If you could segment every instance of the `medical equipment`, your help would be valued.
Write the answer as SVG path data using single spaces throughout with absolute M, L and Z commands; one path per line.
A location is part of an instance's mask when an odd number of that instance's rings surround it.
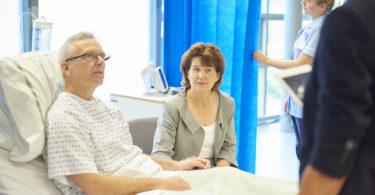
M 167 81 L 161 66 L 155 67 L 154 67 L 152 62 L 150 62 L 148 66 L 141 72 L 142 76 L 142 78 L 146 87 L 146 91 L 149 93 L 157 92 L 166 93 L 168 92 L 169 88 Z
M 32 51 L 48 51 L 50 48 L 51 40 L 52 26 L 52 22 L 47 21 L 45 17 L 40 18 L 42 19 L 34 19 L 32 22 Z

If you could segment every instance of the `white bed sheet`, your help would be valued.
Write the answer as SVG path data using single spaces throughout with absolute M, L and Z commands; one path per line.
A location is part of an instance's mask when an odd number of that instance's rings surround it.
M 207 170 L 200 170 L 185 172 L 183 172 L 181 176 L 185 180 L 191 185 L 193 190 L 198 190 L 201 192 L 208 192 L 215 195 L 227 195 L 231 194 L 242 195 L 294 195 L 298 194 L 298 183 L 286 180 L 271 178 L 256 176 L 252 174 L 245 172 L 235 168 L 229 167 L 225 167 L 223 168 L 214 168 Z
M 255 175 L 248 173 L 232 167 L 218 167 L 205 170 L 181 171 L 159 171 L 161 166 L 157 166 L 150 157 L 143 155 L 138 155 L 135 159 L 126 166 L 118 170 L 115 174 L 120 175 L 125 175 L 135 177 L 146 177 L 154 175 L 156 177 L 166 177 L 179 175 L 192 186 L 192 190 L 181 192 L 165 191 L 157 190 L 141 193 L 141 195 L 182 195 L 186 194 L 193 195 L 228 195 L 232 194 L 241 195 L 296 195 L 298 192 L 298 187 L 297 182 L 279 179 L 255 176 Z
M 56 187 L 52 181 L 48 179 L 46 167 L 43 160 L 39 157 L 29 162 L 13 162 L 9 160 L 9 156 L 10 152 L 6 150 L 0 148 L 0 194 L 8 195 L 62 195 L 60 191 Z
M 161 190 L 155 190 L 139 193 L 139 195 L 229 195 L 233 194 L 240 195 L 295 195 L 299 192 L 297 182 L 271 178 L 261 177 L 244 172 L 237 169 L 229 168 L 214 168 L 207 170 L 184 171 L 180 172 L 167 171 L 158 177 L 164 177 L 178 174 L 191 185 L 192 190 L 180 192 Z M 0 148 L 0 194 L 7 194 L 14 195 L 22 194 L 33 195 L 62 195 L 52 181 L 47 178 L 47 173 L 46 166 L 43 160 L 39 157 L 29 162 L 13 162 L 9 160 L 9 151 Z
M 297 182 L 279 179 L 256 176 L 239 170 L 235 168 L 227 167 L 225 168 L 214 168 L 206 170 L 202 170 L 186 171 L 180 172 L 180 176 L 192 186 L 192 190 L 180 192 L 155 190 L 139 194 L 141 195 L 233 195 L 231 194 L 240 195 L 298 195 L 298 186 Z

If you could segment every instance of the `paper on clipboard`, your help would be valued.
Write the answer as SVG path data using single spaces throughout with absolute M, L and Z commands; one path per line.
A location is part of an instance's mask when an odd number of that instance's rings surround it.
M 308 75 L 311 71 L 312 69 L 311 65 L 307 64 L 307 65 L 300 66 L 286 69 L 282 70 L 274 76 L 281 82 L 283 87 L 287 90 L 288 93 L 297 104 L 302 107 L 303 105 L 303 98 L 305 90 L 305 82 Z

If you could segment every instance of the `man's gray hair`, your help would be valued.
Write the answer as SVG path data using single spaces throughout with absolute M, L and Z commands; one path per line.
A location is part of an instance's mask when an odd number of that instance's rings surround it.
M 59 63 L 62 64 L 70 55 L 72 43 L 78 41 L 88 39 L 96 39 L 92 33 L 90 32 L 80 32 L 80 33 L 70 36 L 64 43 L 61 47 L 60 49 L 59 56 Z

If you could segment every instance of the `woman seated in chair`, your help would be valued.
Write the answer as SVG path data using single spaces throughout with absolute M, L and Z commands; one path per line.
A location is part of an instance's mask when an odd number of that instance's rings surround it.
M 160 158 L 181 160 L 196 156 L 202 157 L 210 160 L 212 166 L 237 166 L 236 157 L 236 141 L 234 127 L 234 100 L 229 96 L 224 94 L 218 89 L 221 83 L 225 65 L 223 56 L 219 48 L 211 44 L 196 43 L 183 55 L 180 68 L 183 76 L 182 84 L 184 85 L 185 89 L 177 94 L 166 102 L 163 107 L 163 114 L 159 121 L 154 139 L 152 155 Z

